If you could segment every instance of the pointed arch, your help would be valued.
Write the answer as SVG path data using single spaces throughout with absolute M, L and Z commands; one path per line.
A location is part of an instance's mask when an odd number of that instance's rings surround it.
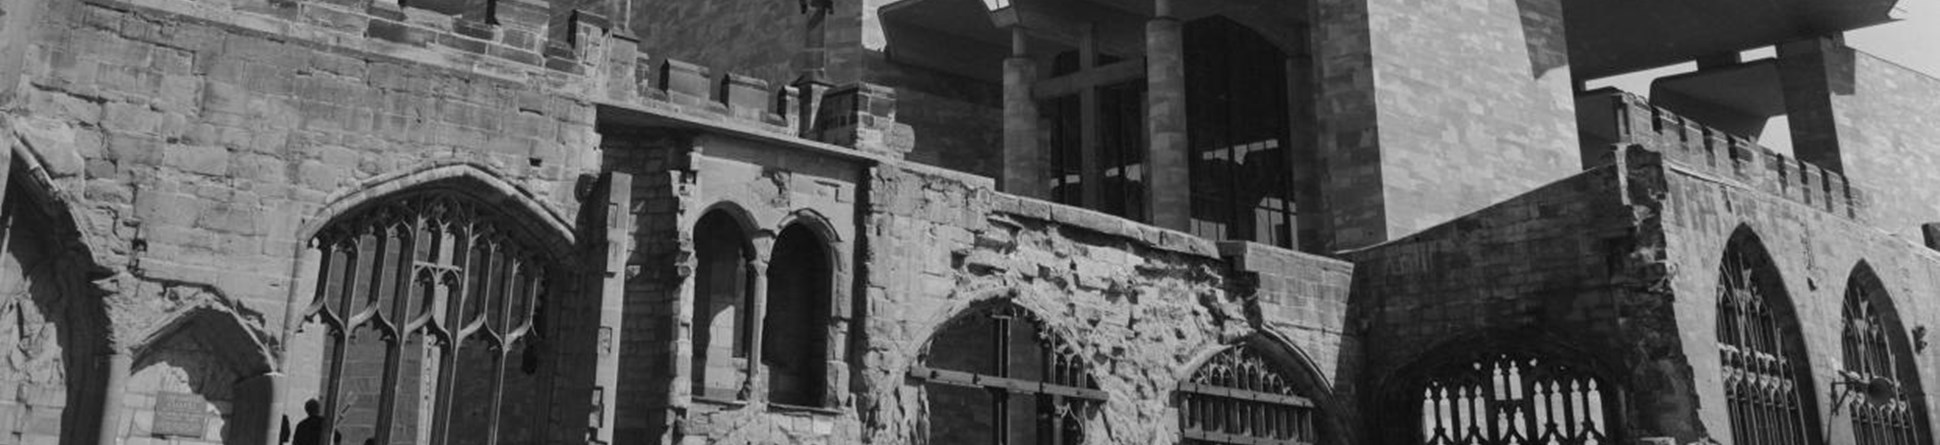
M 116 352 L 116 330 L 107 312 L 102 290 L 93 282 L 112 272 L 102 265 L 67 196 L 59 191 L 26 148 L 16 145 L 0 160 L 0 259 L 0 350 L 7 350 L 12 360 L 0 360 L 0 385 L 63 395 L 56 400 L 26 399 L 0 401 L 0 422 L 29 421 L 27 414 L 57 421 L 48 428 L 20 432 L 29 440 L 48 439 L 62 443 L 85 443 L 97 440 L 105 410 L 103 390 L 111 377 L 98 360 L 105 354 Z M 4 132 L 5 120 L 0 118 L 0 132 Z
M 1189 444 L 1277 443 L 1335 444 L 1349 443 L 1336 415 L 1336 406 L 1323 376 L 1305 353 L 1272 333 L 1258 332 L 1205 358 L 1192 368 L 1192 373 L 1180 384 L 1177 401 L 1181 419 L 1181 437 Z
M 501 210 L 518 209 L 507 212 L 511 224 L 522 229 L 556 257 L 564 259 L 577 241 L 564 212 L 552 207 L 524 188 L 502 179 L 507 176 L 488 166 L 466 163 L 424 165 L 418 168 L 371 178 L 359 187 L 333 194 L 299 229 L 298 239 L 311 239 L 327 226 L 343 217 L 407 191 L 441 190 L 465 196 Z
M 323 223 L 306 231 L 317 254 L 315 287 L 301 316 L 325 325 L 319 397 L 324 408 L 318 433 L 334 430 L 350 443 L 372 440 L 382 443 L 428 437 L 430 443 L 521 443 L 537 440 L 539 414 L 527 403 L 505 403 L 543 398 L 548 393 L 544 313 L 572 259 L 572 236 L 547 209 L 481 170 L 459 164 L 399 176 L 325 206 Z
M 1848 279 L 1842 311 L 1842 374 L 1855 381 L 1868 382 L 1884 379 L 1893 382 L 1898 391 L 1889 398 L 1882 400 L 1856 396 L 1848 401 L 1842 401 L 1847 409 L 1856 443 L 1862 445 L 1889 445 L 1929 443 L 1931 435 L 1926 416 L 1927 408 L 1914 354 L 1906 336 L 1906 331 L 1889 293 L 1867 262 L 1861 261 L 1854 268 Z
M 1386 409 L 1396 413 L 1413 413 L 1419 423 L 1413 428 L 1385 428 L 1376 434 L 1395 434 L 1380 442 L 1426 444 L 1499 443 L 1621 443 L 1623 428 L 1619 401 L 1623 386 L 1609 361 L 1571 340 L 1540 329 L 1488 330 L 1456 337 L 1433 346 L 1429 352 L 1386 379 L 1382 386 L 1388 397 Z M 1511 411 L 1487 415 L 1486 407 L 1505 407 Z
M 1821 438 L 1811 367 L 1793 304 L 1774 261 L 1758 236 L 1748 227 L 1741 227 L 1727 240 L 1718 269 L 1716 331 L 1725 382 L 1726 401 L 1732 436 L 1737 443 L 1810 443 Z
M 1007 299 L 978 302 L 945 323 L 930 339 L 908 376 L 924 388 L 929 429 L 928 444 L 986 444 L 999 437 L 1009 437 L 1009 443 L 1073 445 L 1085 442 L 1085 423 L 1105 397 L 1082 356 L 1059 336 L 1046 330 L 1038 317 Z

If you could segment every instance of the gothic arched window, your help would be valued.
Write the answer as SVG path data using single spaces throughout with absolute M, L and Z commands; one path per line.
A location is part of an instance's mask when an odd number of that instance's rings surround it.
M 1743 444 L 1804 444 L 1814 442 L 1818 436 L 1811 398 L 1810 371 L 1784 287 L 1766 251 L 1749 232 L 1741 232 L 1728 243 L 1719 272 L 1716 325 L 1728 413 L 1735 442 Z
M 1910 354 L 1891 311 L 1890 300 L 1876 277 L 1863 265 L 1852 274 L 1846 292 L 1843 311 L 1843 371 L 1860 383 L 1883 379 L 1893 382 L 1899 390 L 1889 398 L 1855 397 L 1847 405 L 1856 443 L 1862 445 L 1891 445 L 1927 443 L 1924 424 L 1926 418 L 1908 395 L 1919 394 L 1917 375 L 1912 365 Z M 1848 388 L 1854 392 L 1864 389 Z
M 1608 386 L 1584 370 L 1559 360 L 1517 353 L 1494 353 L 1442 368 L 1431 377 L 1421 391 L 1421 438 L 1428 445 L 1513 444 L 1589 444 L 1610 442 L 1611 423 L 1607 414 L 1612 412 Z
M 1084 442 L 1084 414 L 1105 398 L 1080 357 L 1060 340 L 1052 336 L 1022 308 L 1007 302 L 976 307 L 948 323 L 934 336 L 920 364 L 912 367 L 910 377 L 923 383 L 928 400 L 929 444 L 1023 444 L 1076 445 Z
M 1204 365 L 1186 382 L 1180 385 L 1183 437 L 1186 445 L 1249 444 L 1315 444 L 1320 440 L 1316 425 L 1318 411 L 1313 401 L 1295 389 L 1294 382 L 1250 347 L 1240 346 L 1221 352 Z
M 694 278 L 691 380 L 694 397 L 718 400 L 736 400 L 747 375 L 748 365 L 751 294 L 749 290 L 753 255 L 743 226 L 724 211 L 716 210 L 705 214 L 694 227 L 696 266 Z
M 537 401 L 545 387 L 538 375 L 537 321 L 548 287 L 552 262 L 491 206 L 444 191 L 427 191 L 390 199 L 343 216 L 318 233 L 313 244 L 321 253 L 315 298 L 307 314 L 327 327 L 322 393 L 325 427 L 317 431 L 335 431 L 341 439 L 320 438 L 319 443 L 434 444 L 529 443 L 539 441 L 538 429 L 546 417 Z

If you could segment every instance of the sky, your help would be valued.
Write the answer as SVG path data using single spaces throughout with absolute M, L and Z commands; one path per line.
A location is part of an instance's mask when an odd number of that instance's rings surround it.
M 1847 45 L 1934 77 L 1940 77 L 1940 0 L 1899 0 L 1898 5 L 1900 21 L 1848 32 L 1846 37 Z M 1658 77 L 1694 70 L 1694 65 L 1687 63 L 1588 82 L 1587 88 L 1593 89 L 1605 86 L 1616 86 L 1626 91 L 1642 95 L 1648 95 L 1650 81 Z M 1760 140 L 1760 144 L 1782 153 L 1790 153 L 1789 128 L 1782 116 L 1770 122 Z M 1745 61 L 1773 56 L 1770 49 L 1745 51 Z

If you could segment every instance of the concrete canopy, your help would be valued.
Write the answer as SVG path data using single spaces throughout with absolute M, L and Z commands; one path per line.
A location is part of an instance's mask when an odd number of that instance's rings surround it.
M 1698 57 L 1745 50 L 1803 38 L 1837 33 L 1890 22 L 1896 0 L 1565 0 L 1564 5 L 1570 61 L 1577 79 L 1596 79 L 1691 60 Z

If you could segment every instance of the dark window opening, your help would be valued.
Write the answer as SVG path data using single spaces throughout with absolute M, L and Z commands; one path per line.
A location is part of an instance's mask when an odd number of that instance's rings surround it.
M 1917 381 L 1917 373 L 1895 317 L 1891 315 L 1890 302 L 1883 287 L 1867 268 L 1854 273 L 1848 285 L 1843 308 L 1843 372 L 1853 382 L 1888 381 L 1895 390 L 1890 394 L 1868 394 L 1865 387 L 1841 388 L 1855 393 L 1846 403 L 1856 443 L 1862 445 L 1891 445 L 1928 443 L 1924 411 L 1909 394 L 1921 394 Z
M 1296 224 L 1294 202 L 1293 167 L 1289 153 L 1293 149 L 1288 80 L 1289 55 L 1248 28 L 1221 16 L 1186 23 L 1184 31 L 1186 60 L 1188 133 L 1192 212 L 1191 232 L 1210 239 L 1246 240 L 1284 247 L 1295 247 Z
M 540 378 L 525 370 L 526 353 L 540 337 L 536 324 L 551 265 L 510 232 L 511 225 L 489 207 L 445 193 L 427 192 L 395 199 L 341 218 L 316 236 L 315 244 L 322 254 L 316 298 L 307 314 L 327 327 L 324 387 L 325 427 L 318 432 L 337 431 L 345 443 L 404 444 L 431 443 L 525 443 L 535 437 L 537 416 L 524 415 L 520 404 L 545 391 Z
M 824 406 L 830 327 L 832 280 L 831 255 L 821 237 L 802 225 L 794 225 L 782 231 L 776 241 L 770 263 L 766 314 L 764 323 L 762 360 L 769 374 L 769 400 L 777 404 L 801 406 Z
M 1105 399 L 1084 363 L 1071 349 L 1049 334 L 1021 308 L 1007 302 L 976 307 L 948 323 L 934 336 L 920 364 L 912 368 L 910 376 L 924 385 L 929 415 L 929 444 L 1021 444 L 1074 445 L 1084 443 L 1084 422 L 1088 412 Z
M 1180 386 L 1183 436 L 1185 445 L 1313 444 L 1320 442 L 1316 427 L 1317 408 L 1312 400 L 1296 390 L 1294 382 L 1250 348 L 1242 346 L 1222 352 L 1198 370 L 1189 381 Z
M 1085 110 L 1082 93 L 1043 100 L 1040 110 L 1045 119 L 1051 157 L 1050 180 L 1051 200 L 1068 205 L 1084 206 L 1115 215 L 1136 220 L 1144 220 L 1145 200 L 1143 161 L 1147 147 L 1144 125 L 1146 80 L 1141 77 L 1120 82 L 1087 87 L 1097 100 L 1095 109 Z M 1071 75 L 1093 67 L 1083 67 L 1077 51 L 1066 51 L 1053 57 L 1052 77 Z M 1086 138 L 1096 141 L 1095 171 L 1086 172 Z M 1088 112 L 1097 120 L 1095 134 L 1085 135 L 1083 119 Z M 1096 65 L 1103 66 L 1121 62 L 1118 58 L 1101 55 Z M 1086 203 L 1087 188 L 1097 195 L 1097 203 Z M 1098 184 L 1085 184 L 1087 176 L 1096 178 Z
M 1717 336 L 1722 360 L 1727 405 L 1733 436 L 1737 443 L 1776 444 L 1805 444 L 1817 441 L 1816 417 L 1811 399 L 1810 371 L 1783 286 L 1763 247 L 1747 234 L 1740 234 L 1728 244 L 1720 270 L 1717 300 Z
M 691 377 L 693 396 L 716 400 L 738 400 L 747 375 L 748 333 L 749 282 L 748 264 L 752 256 L 743 227 L 732 217 L 721 211 L 713 211 L 703 216 L 695 225 L 696 270 L 694 274 Z

